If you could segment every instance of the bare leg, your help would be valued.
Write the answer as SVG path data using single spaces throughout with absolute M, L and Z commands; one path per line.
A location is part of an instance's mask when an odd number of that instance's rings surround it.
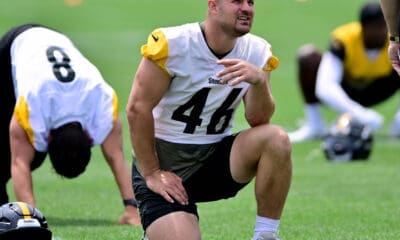
M 181 211 L 168 214 L 160 218 L 155 221 L 146 229 L 146 233 L 149 240 L 201 240 L 201 235 L 197 218 L 195 215 Z
M 318 103 L 319 101 L 315 94 L 315 90 L 317 73 L 318 69 L 322 56 L 321 52 L 314 46 L 310 44 L 302 46 L 299 50 L 297 54 L 298 72 L 298 78 L 300 87 L 305 103 L 308 104 Z
M 321 138 L 323 136 L 324 128 L 324 123 L 320 111 L 320 102 L 315 93 L 317 74 L 322 55 L 320 51 L 315 45 L 308 44 L 299 48 L 297 55 L 298 73 L 298 77 L 299 85 L 305 105 L 304 113 L 305 112 L 306 123 L 299 129 L 293 132 L 289 133 L 289 135 L 291 142 L 300 142 L 305 140 L 309 140 Z
M 281 128 L 271 125 L 262 125 L 242 132 L 236 139 L 232 148 L 231 155 L 231 171 L 234 179 L 239 182 L 245 182 L 249 181 L 256 175 L 255 192 L 257 203 L 257 215 L 274 219 L 280 219 L 290 186 L 292 173 L 291 152 L 291 145 L 287 135 Z

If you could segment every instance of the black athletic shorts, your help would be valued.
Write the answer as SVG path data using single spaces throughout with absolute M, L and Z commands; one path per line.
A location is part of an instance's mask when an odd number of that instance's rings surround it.
M 224 138 L 221 142 L 217 143 L 216 151 L 206 160 L 203 166 L 186 180 L 183 183 L 189 197 L 189 205 L 182 205 L 176 202 L 172 203 L 167 202 L 161 195 L 155 193 L 147 188 L 145 181 L 137 169 L 134 160 L 132 172 L 132 179 L 135 195 L 137 200 L 143 228 L 145 231 L 152 222 L 161 217 L 170 213 L 180 211 L 184 211 L 195 215 L 198 217 L 196 202 L 206 202 L 229 198 L 235 196 L 240 189 L 247 185 L 247 183 L 242 184 L 234 181 L 230 172 L 229 163 L 231 148 L 236 135 L 232 135 Z
M 400 78 L 396 71 L 393 70 L 391 75 L 376 80 L 370 84 L 364 87 L 360 88 L 352 86 L 343 80 L 341 84 L 344 90 L 348 95 L 352 99 L 356 102 L 366 107 L 369 107 L 381 103 L 386 100 L 393 96 L 400 88 Z

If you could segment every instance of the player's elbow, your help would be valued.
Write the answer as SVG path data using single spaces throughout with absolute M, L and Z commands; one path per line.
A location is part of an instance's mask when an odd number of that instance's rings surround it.
M 260 117 L 258 118 L 246 118 L 248 123 L 251 126 L 249 127 L 254 127 L 269 123 L 270 119 L 266 117 Z
M 138 116 L 142 110 L 141 110 L 142 108 L 140 103 L 136 101 L 130 101 L 127 105 L 125 109 L 126 115 L 129 122 L 131 122 L 135 120 L 136 116 Z
M 130 125 L 147 118 L 148 116 L 152 114 L 152 112 L 153 106 L 148 102 L 140 100 L 136 100 L 138 101 L 130 101 L 127 105 L 125 110 L 128 121 Z
M 275 105 L 273 103 L 269 108 L 264 111 L 255 112 L 251 113 L 246 113 L 246 119 L 248 123 L 251 127 L 253 127 L 261 125 L 270 123 L 270 120 L 273 114 L 275 109 Z

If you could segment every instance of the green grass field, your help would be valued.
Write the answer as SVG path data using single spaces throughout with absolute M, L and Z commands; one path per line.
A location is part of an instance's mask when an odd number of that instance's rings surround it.
M 398 97 L 376 107 L 386 118 L 385 127 L 376 137 L 373 151 L 369 161 L 336 164 L 326 161 L 320 147 L 320 142 L 301 143 L 293 145 L 294 172 L 292 185 L 281 223 L 280 236 L 287 240 L 314 239 L 333 240 L 400 239 L 400 188 L 398 184 L 400 180 L 400 142 L 386 138 L 386 131 L 399 101 Z M 100 70 L 106 79 L 117 91 L 120 97 L 120 109 L 125 129 L 124 134 L 126 159 L 130 162 L 130 146 L 124 110 L 135 70 L 140 58 L 139 49 L 153 28 L 203 20 L 206 12 L 206 1 L 160 0 L 149 1 L 125 0 L 83 0 L 81 5 L 74 7 L 66 6 L 63 0 L 0 0 L 0 34 L 15 25 L 30 22 L 37 22 L 57 29 L 69 35 L 79 48 Z M 296 79 L 295 57 L 297 48 L 302 44 L 312 42 L 324 49 L 327 45 L 329 33 L 335 26 L 357 19 L 362 0 L 308 0 L 302 2 L 291 0 L 256 0 L 257 14 L 252 32 L 264 37 L 272 44 L 274 53 L 281 59 L 281 66 L 273 72 L 271 82 L 277 106 L 272 122 L 293 131 L 303 117 L 303 106 Z M 97 146 L 93 151 L 93 158 L 86 172 L 79 178 L 72 180 L 61 179 L 53 171 L 48 161 L 33 174 L 35 190 L 38 206 L 46 215 L 56 240 L 106 240 L 139 239 L 142 233 L 141 227 L 117 226 L 115 222 L 123 210 L 121 200 L 111 172 L 102 157 L 100 150 Z M 199 205 L 200 221 L 204 240 L 248 240 L 252 235 L 255 217 L 255 205 L 252 183 L 233 199 Z M 324 108 L 324 116 L 328 122 L 333 120 L 335 115 L 330 111 Z M 242 117 L 237 116 L 238 130 L 246 126 Z M 13 201 L 12 187 L 9 182 L 9 192 Z

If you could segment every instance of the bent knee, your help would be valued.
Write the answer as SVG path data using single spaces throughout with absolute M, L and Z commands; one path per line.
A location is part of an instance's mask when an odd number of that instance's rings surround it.
M 275 141 L 278 146 L 279 144 L 279 150 L 285 152 L 290 153 L 292 148 L 291 147 L 291 143 L 288 135 L 286 131 L 280 127 L 276 127 Z
M 290 160 L 290 158 L 292 150 L 292 146 L 287 133 L 285 130 L 278 126 L 269 126 L 269 132 L 267 139 L 267 145 L 266 143 L 267 149 L 265 149 L 278 158 L 279 159 L 285 160 L 286 159 Z
M 321 52 L 315 45 L 311 44 L 307 44 L 300 47 L 297 52 L 297 61 L 298 59 L 300 65 L 319 65 L 320 62 L 322 57 L 322 53 Z

